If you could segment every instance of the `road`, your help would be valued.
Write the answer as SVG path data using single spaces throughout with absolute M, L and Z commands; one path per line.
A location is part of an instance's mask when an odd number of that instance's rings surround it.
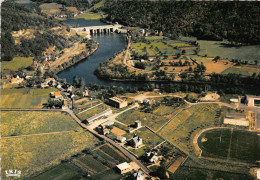
M 117 148 L 123 153 L 130 159 L 136 163 L 145 173 L 149 175 L 150 171 L 146 166 L 145 166 L 130 153 L 125 149 L 121 146 L 109 138 L 103 135 L 99 134 L 95 131 L 87 126 L 86 124 L 82 123 L 80 119 L 76 116 L 72 110 L 68 110 L 65 112 L 68 112 L 71 116 L 82 128 L 86 129 L 90 132 L 96 136 L 101 138 L 105 140 Z M 117 114 L 119 114 L 118 112 Z
M 12 108 L 0 108 L 0 111 L 54 111 L 59 112 L 64 110 L 61 109 L 26 109 L 14 108 L 10 109 Z

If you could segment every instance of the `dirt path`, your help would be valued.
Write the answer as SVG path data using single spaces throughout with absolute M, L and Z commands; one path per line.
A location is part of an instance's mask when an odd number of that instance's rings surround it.
M 46 135 L 53 134 L 58 134 L 72 132 L 76 132 L 73 130 L 68 130 L 70 131 L 66 131 L 52 132 L 46 133 L 32 134 L 25 135 L 15 136 L 1 137 L 3 139 L 17 138 L 21 137 L 36 136 Z

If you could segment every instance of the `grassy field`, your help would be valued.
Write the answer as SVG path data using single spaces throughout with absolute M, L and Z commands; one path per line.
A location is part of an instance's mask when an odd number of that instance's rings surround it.
M 88 119 L 89 118 L 107 109 L 107 105 L 103 104 L 98 106 L 97 106 L 89 110 L 82 112 L 83 113 L 78 113 L 77 116 L 82 120 Z
M 84 13 L 82 14 L 81 14 L 75 17 L 77 19 L 94 20 L 100 20 L 102 17 L 102 15 L 93 13 Z
M 88 179 L 95 180 L 99 180 L 103 179 L 110 180 L 118 180 L 122 178 L 122 176 L 118 173 L 114 171 L 116 170 L 112 169 L 111 169 L 104 171 L 98 174 L 92 176 Z
M 2 137 L 9 136 L 16 136 L 32 134 L 44 133 L 55 132 L 75 130 L 79 130 L 81 129 L 78 125 L 70 116 L 63 112 L 50 112 L 30 111 L 2 111 L 1 114 L 1 135 Z
M 34 173 L 43 171 L 47 167 L 59 164 L 62 159 L 69 158 L 74 154 L 81 151 L 87 147 L 92 148 L 100 141 L 94 136 L 86 131 L 81 130 L 76 132 L 71 131 L 69 132 L 54 133 L 38 135 L 22 136 L 6 138 L 2 138 L 1 143 L 2 171 L 10 169 L 18 169 L 22 171 L 22 176 L 28 176 Z
M 240 74 L 246 76 L 250 76 L 254 73 L 258 74 L 259 72 L 260 74 L 260 68 L 258 67 L 259 68 L 247 66 L 234 66 L 222 72 L 222 74 L 227 74 L 231 73 Z
M 129 125 L 134 123 L 136 120 L 140 120 L 142 124 L 142 125 L 146 125 L 150 127 L 151 128 L 156 131 L 159 128 L 165 123 L 169 120 L 168 119 L 164 117 L 155 115 L 153 114 L 141 112 L 139 111 L 130 110 L 122 114 L 117 117 L 117 120 L 121 122 Z
M 259 141 L 260 143 L 260 138 L 259 134 L 252 132 L 242 131 L 236 130 L 232 131 L 231 129 L 225 129 L 219 130 L 221 129 L 217 130 L 213 130 L 206 132 L 201 136 L 199 140 L 199 144 L 203 152 L 202 155 L 205 156 L 212 157 L 221 158 L 229 160 L 237 160 L 251 162 L 255 163 L 255 162 L 260 160 L 260 156 L 259 152 L 260 146 Z M 206 141 L 204 142 L 200 141 L 202 137 Z
M 260 50 L 260 46 L 251 46 L 231 47 L 226 47 L 220 43 L 224 43 L 220 41 L 211 41 L 199 40 L 198 42 L 200 45 L 201 52 L 200 50 L 199 55 L 205 56 L 203 55 L 207 54 L 208 57 L 214 57 L 219 56 L 222 58 L 228 58 L 229 60 L 234 59 L 240 59 L 244 61 L 245 60 L 249 61 L 254 62 L 254 60 L 258 60 L 259 62 Z
M 118 162 L 122 163 L 130 160 L 119 151 L 109 144 L 106 144 L 102 146 L 98 149 L 100 150 L 117 161 L 120 161 Z
M 198 104 L 186 109 L 179 114 L 167 124 L 164 128 L 159 131 L 159 134 L 167 140 L 169 141 L 186 153 L 193 151 L 193 146 L 189 145 L 192 144 L 190 140 L 192 133 L 196 130 L 207 127 L 213 126 L 216 122 L 214 121 L 220 122 L 219 117 L 216 116 L 216 111 L 221 109 L 218 105 L 214 104 Z
M 2 61 L 1 64 L 1 69 L 4 70 L 9 70 L 16 71 L 20 68 L 25 68 L 29 66 L 33 63 L 33 59 L 35 58 L 32 57 L 16 57 L 11 61 Z
M 63 163 L 35 177 L 29 178 L 32 180 L 45 180 L 49 179 L 56 180 L 63 180 L 80 179 L 81 177 L 80 173 L 79 175 L 80 168 L 79 168 L 72 163 Z
M 170 114 L 173 112 L 175 108 L 171 106 L 168 106 L 162 105 L 160 106 L 153 111 L 153 114 L 160 116 L 162 116 Z
M 230 173 L 228 172 L 211 170 L 198 168 L 183 167 L 179 167 L 177 171 L 173 174 L 170 173 L 170 179 L 180 179 L 199 180 L 217 179 L 228 180 L 242 180 L 246 179 L 249 180 L 253 180 L 253 178 L 248 175 L 244 174 L 236 173 Z
M 143 142 L 144 146 L 135 150 L 136 149 L 128 149 L 131 151 L 139 157 L 145 154 L 145 152 L 150 150 L 154 147 L 164 141 L 158 136 L 146 128 L 142 128 L 134 132 L 135 133 L 143 139 Z M 126 135 L 123 136 L 128 140 L 132 139 L 134 134 L 128 134 Z
M 41 7 L 39 8 L 48 10 L 51 9 L 58 9 L 62 8 L 62 5 L 61 4 L 53 3 L 44 3 L 39 6 Z
M 36 89 L 23 88 L 19 89 L 1 89 L 1 95 L 0 108 L 42 108 L 44 103 L 47 103 L 48 101 L 49 96 L 50 92 L 55 91 L 57 91 L 58 90 L 54 88 L 46 89 Z
M 95 159 L 92 155 L 83 155 L 75 159 L 73 159 L 73 163 L 77 165 L 78 166 L 83 169 L 87 169 L 91 174 L 95 174 L 109 169 L 108 167 L 103 164 L 99 161 Z

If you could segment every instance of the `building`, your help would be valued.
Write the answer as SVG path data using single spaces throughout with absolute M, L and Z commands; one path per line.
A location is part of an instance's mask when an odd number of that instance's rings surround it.
M 51 98 L 56 98 L 57 99 L 62 98 L 62 95 L 60 91 L 56 92 L 51 92 L 50 94 Z
M 100 125 L 104 130 L 107 126 L 112 126 L 114 123 L 114 121 L 111 121 L 109 120 L 105 122 Z
M 110 132 L 110 130 L 108 129 L 103 129 L 102 132 L 103 135 L 109 134 Z
M 151 152 L 146 152 L 146 157 L 148 161 L 152 163 L 156 163 L 159 159 L 158 160 L 157 152 L 153 151 L 149 151 Z
M 125 163 L 122 163 L 116 166 L 118 171 L 119 171 L 120 174 L 123 174 L 128 172 L 131 171 L 131 167 L 127 162 L 123 162 Z
M 45 82 L 41 83 L 41 86 L 42 88 L 49 87 L 49 86 L 52 87 L 56 85 L 56 80 L 53 78 L 49 78 L 45 79 Z
M 246 95 L 245 98 L 244 103 L 248 106 L 255 106 L 260 107 L 260 96 L 248 95 Z
M 134 148 L 139 148 L 142 144 L 142 138 L 138 137 L 140 136 L 135 135 L 130 141 L 130 145 Z
M 111 97 L 113 98 L 109 98 L 109 104 L 113 107 L 118 108 L 122 108 L 127 106 L 127 101 L 118 97 Z
M 121 144 L 122 143 L 126 141 L 126 138 L 122 136 L 117 136 L 117 142 L 118 140 Z
M 144 99 L 143 102 L 143 104 L 149 105 L 150 102 L 149 99 Z
M 135 172 L 133 175 L 133 179 L 136 180 L 144 180 L 144 176 L 142 171 L 138 170 L 140 171 Z
M 141 125 L 141 121 L 140 120 L 136 120 L 138 121 L 135 121 L 135 128 L 139 128 L 138 129 L 142 127 Z
M 112 114 L 112 110 L 109 108 L 104 111 L 97 114 L 96 115 L 89 118 L 87 120 L 88 123 L 91 123 L 98 119 L 108 115 Z
M 11 83 L 20 83 L 24 81 L 24 79 L 19 77 L 17 74 L 16 78 L 12 78 L 11 81 Z

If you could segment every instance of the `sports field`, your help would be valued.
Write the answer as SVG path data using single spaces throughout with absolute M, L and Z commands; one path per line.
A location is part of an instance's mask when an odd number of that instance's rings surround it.
M 219 158 L 229 160 L 237 160 L 250 162 L 255 163 L 256 161 L 260 161 L 260 138 L 259 133 L 253 132 L 243 131 L 228 129 L 218 129 L 216 130 L 211 130 L 206 132 L 201 135 L 198 141 L 199 146 L 202 150 L 202 156 L 209 157 Z
M 55 91 L 57 91 L 58 90 L 54 88 L 46 89 L 34 89 L 26 88 L 23 88 L 19 89 L 1 89 L 1 95 L 0 108 L 42 108 L 44 103 L 47 103 L 48 101 L 50 92 Z

